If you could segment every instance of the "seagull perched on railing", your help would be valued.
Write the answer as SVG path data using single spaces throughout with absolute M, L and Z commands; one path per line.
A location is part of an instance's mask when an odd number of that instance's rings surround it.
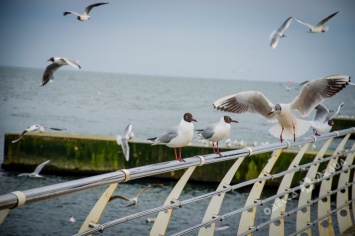
M 198 130 L 196 130 L 200 132 L 198 135 L 202 138 L 212 142 L 212 146 L 214 153 L 218 154 L 221 156 L 218 146 L 218 142 L 224 139 L 229 135 L 231 127 L 230 126 L 230 122 L 239 123 L 237 120 L 234 120 L 229 116 L 226 115 L 221 118 L 219 122 L 210 124 L 206 128 Z M 216 143 L 216 148 L 215 150 L 214 143 Z
M 61 57 L 52 57 L 47 61 L 52 61 L 52 64 L 48 65 L 45 70 L 43 75 L 42 80 L 41 86 L 43 86 L 46 84 L 50 81 L 54 79 L 54 72 L 60 68 L 60 67 L 65 65 L 69 65 L 77 69 L 79 69 L 82 67 L 76 61 L 68 59 Z
M 92 8 L 103 5 L 108 4 L 108 2 L 102 2 L 98 3 L 92 4 L 86 7 L 83 14 L 80 15 L 79 13 L 71 11 L 65 11 L 63 14 L 64 16 L 68 14 L 72 14 L 76 15 L 78 20 L 81 21 L 85 21 L 90 19 L 89 13 L 92 9 Z
M 310 127 L 310 123 L 311 122 L 299 119 L 293 114 L 292 110 L 297 109 L 300 114 L 304 117 L 308 115 L 315 107 L 326 99 L 332 97 L 346 87 L 350 81 L 350 76 L 346 75 L 335 75 L 305 82 L 300 92 L 292 102 L 287 104 L 277 104 L 275 105 L 266 98 L 263 93 L 256 91 L 248 91 L 230 95 L 216 100 L 213 104 L 214 108 L 224 111 L 236 113 L 258 113 L 267 119 L 272 122 L 278 121 L 278 124 L 268 130 L 273 136 L 278 137 L 279 135 L 281 143 L 286 138 L 296 140 L 296 138 L 306 133 Z
M 287 36 L 284 33 L 289 26 L 290 26 L 292 19 L 292 17 L 289 17 L 289 18 L 285 20 L 283 24 L 280 26 L 278 30 L 272 32 L 270 36 L 271 40 L 270 45 L 274 50 L 276 48 L 281 37 L 282 38 Z
M 123 153 L 125 157 L 126 161 L 129 161 L 130 149 L 129 150 L 128 140 L 133 137 L 133 131 L 132 124 L 129 124 L 126 128 L 122 136 L 118 135 L 116 136 L 116 140 L 117 144 L 121 146 L 122 148 Z
M 34 131 L 44 132 L 44 129 L 47 128 L 53 130 L 60 131 L 67 130 L 65 129 L 56 128 L 46 127 L 42 125 L 35 124 L 33 125 L 32 125 L 28 128 L 23 131 L 17 139 L 12 141 L 12 143 L 16 143 L 17 142 L 28 132 L 36 132 Z
M 181 148 L 188 145 L 192 140 L 193 138 L 194 126 L 192 122 L 192 121 L 197 122 L 193 117 L 191 113 L 185 113 L 179 125 L 177 126 L 172 127 L 157 137 L 147 139 L 154 142 L 154 144 L 152 145 L 159 144 L 165 144 L 166 146 L 174 148 L 174 151 L 176 159 L 177 160 L 181 162 L 185 162 L 181 155 Z M 176 149 L 179 148 L 179 155 L 178 157 Z
M 44 176 L 39 175 L 40 171 L 43 169 L 46 164 L 50 162 L 50 160 L 48 160 L 44 162 L 39 165 L 35 168 L 34 172 L 30 173 L 24 173 L 17 175 L 20 176 L 27 176 L 33 178 L 39 178 Z
M 314 118 L 312 122 L 311 120 L 311 126 L 315 135 L 318 135 L 330 132 L 331 129 L 334 124 L 333 118 L 338 114 L 341 108 L 344 104 L 344 102 L 342 102 L 338 107 L 336 111 L 332 111 L 327 109 L 323 104 L 320 104 L 315 107 L 316 111 L 315 117 Z
M 336 15 L 339 11 L 336 12 L 330 15 L 322 20 L 315 26 L 312 25 L 304 22 L 297 18 L 295 20 L 301 24 L 307 27 L 308 29 L 307 33 L 323 33 L 329 30 L 329 26 L 323 26 L 326 22 Z
M 161 187 L 164 185 L 162 184 L 155 184 L 146 187 L 142 189 L 132 198 L 127 197 L 122 195 L 115 195 L 110 197 L 109 201 L 115 200 L 116 199 L 120 199 L 125 200 L 131 202 L 125 207 L 133 206 L 137 204 L 138 203 L 138 199 L 141 194 L 146 191 L 150 189 Z

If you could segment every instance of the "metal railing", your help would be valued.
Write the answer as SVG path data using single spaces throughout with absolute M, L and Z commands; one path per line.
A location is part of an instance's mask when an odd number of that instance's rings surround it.
M 355 216 L 355 187 L 352 187 L 355 182 L 353 159 L 355 154 L 355 142 L 349 140 L 350 135 L 355 133 L 355 128 L 350 128 L 321 135 L 307 137 L 291 142 L 278 143 L 223 152 L 223 157 L 213 154 L 188 158 L 182 163 L 175 161 L 161 163 L 135 168 L 118 170 L 114 172 L 53 185 L 0 195 L 0 224 L 13 208 L 50 198 L 107 185 L 109 186 L 92 209 L 79 231 L 77 235 L 90 235 L 94 233 L 101 232 L 108 228 L 154 213 L 158 214 L 149 235 L 165 235 L 174 209 L 207 199 L 211 199 L 201 223 L 172 234 L 175 235 L 184 235 L 192 233 L 200 235 L 214 235 L 216 222 L 241 213 L 237 235 L 248 235 L 265 227 L 269 227 L 269 235 L 283 235 L 285 231 L 285 222 L 290 215 L 296 215 L 296 230 L 292 235 L 300 234 L 311 235 L 311 228 L 317 224 L 319 235 L 330 235 L 334 234 L 333 214 L 337 214 L 337 225 L 341 233 L 353 225 L 351 217 L 350 204 L 352 208 L 352 215 Z M 182 169 L 187 169 L 173 189 L 162 206 L 146 210 L 104 223 L 99 223 L 100 218 L 112 194 L 119 183 Z M 180 195 L 194 170 L 200 166 L 228 160 L 235 160 L 215 191 L 204 194 L 184 200 L 179 200 Z M 250 156 L 271 151 L 273 152 L 267 163 L 257 178 L 233 185 L 230 184 L 241 163 Z M 226 193 L 246 186 L 251 186 L 250 192 L 243 208 L 234 209 L 229 212 L 219 213 Z M 299 145 L 303 146 L 292 161 L 288 169 L 275 174 L 271 174 L 274 166 L 284 149 Z M 280 185 L 276 194 L 264 199 L 260 199 L 266 180 L 282 178 Z M 270 219 L 255 226 L 256 209 L 266 203 L 272 203 L 272 210 L 270 209 Z M 312 162 L 300 164 L 302 159 L 311 143 L 325 141 Z M 286 212 L 287 200 L 290 194 L 298 194 L 298 206 Z M 343 137 L 332 155 L 324 157 L 335 137 Z M 296 186 L 291 187 L 294 174 L 299 172 L 306 173 L 303 182 Z M 310 215 L 311 207 L 317 205 L 317 219 L 312 220 Z M 333 176 L 340 176 L 336 189 L 332 189 Z M 332 208 L 330 198 L 336 194 L 336 207 Z M 321 164 L 326 166 L 322 173 L 318 171 Z M 314 186 L 319 187 L 319 194 L 315 196 Z M 351 148 L 347 149 L 343 148 L 350 143 Z M 353 180 L 349 180 L 352 173 Z

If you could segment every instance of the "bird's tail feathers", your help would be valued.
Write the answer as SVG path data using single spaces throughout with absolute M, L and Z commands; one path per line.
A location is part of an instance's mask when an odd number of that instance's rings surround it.
M 158 142 L 157 137 L 153 137 L 155 138 L 148 138 L 147 140 L 154 142 L 152 144 L 152 145 L 156 145 L 159 144 L 159 140 Z
M 305 134 L 309 129 L 311 124 L 310 121 L 303 120 L 299 119 L 297 119 L 297 123 L 295 131 L 295 136 L 296 138 L 301 136 Z M 269 129 L 269 133 L 278 138 L 279 138 L 281 133 L 282 129 L 281 125 L 278 123 Z M 293 140 L 294 136 L 294 131 L 292 127 L 290 128 L 284 128 L 282 135 L 283 140 L 289 139 Z

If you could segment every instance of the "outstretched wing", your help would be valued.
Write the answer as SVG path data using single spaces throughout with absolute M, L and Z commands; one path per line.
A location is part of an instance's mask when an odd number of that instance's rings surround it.
M 317 27 L 321 27 L 329 20 L 336 15 L 339 11 L 338 11 L 334 13 L 325 18 L 319 22 L 316 26 Z
M 122 195 L 113 195 L 115 196 L 111 196 L 109 200 L 110 201 L 117 199 L 121 199 L 124 200 L 129 201 L 131 200 L 127 197 Z
M 64 13 L 63 11 L 63 16 L 70 14 L 73 14 L 77 16 L 81 15 L 77 13 L 72 11 L 65 11 Z
M 246 91 L 220 98 L 213 103 L 215 109 L 235 113 L 257 113 L 263 116 L 267 119 L 271 121 L 276 121 L 275 113 L 269 114 L 274 106 L 264 95 L 263 93 L 256 91 Z
M 308 23 L 304 22 L 297 18 L 295 18 L 296 21 L 310 29 L 314 28 L 314 26 Z
M 62 66 L 62 65 L 55 63 L 51 63 L 53 64 L 48 65 L 45 70 L 42 78 L 42 82 L 41 86 L 43 86 L 48 83 L 48 82 L 54 78 L 53 76 L 54 72 Z
M 108 2 L 102 2 L 98 3 L 92 4 L 86 7 L 84 13 L 84 14 L 88 15 L 89 13 L 92 9 L 93 8 L 101 5 L 108 4 Z
M 128 139 L 129 139 L 132 132 L 133 126 L 132 128 L 132 124 L 129 124 L 126 128 L 124 132 L 123 137 L 127 138 Z
M 57 128 L 49 127 L 49 129 L 57 131 L 63 131 L 67 129 Z
M 80 69 L 81 67 L 78 63 L 77 61 L 76 63 L 76 61 L 64 58 L 60 58 L 63 60 L 69 65 L 77 69 Z
M 146 187 L 142 189 L 137 193 L 136 198 L 138 198 L 144 191 L 154 188 L 162 187 L 164 185 L 162 184 L 153 184 L 155 185 L 151 185 Z
M 326 99 L 332 97 L 348 85 L 351 77 L 347 75 L 336 75 L 332 76 L 329 76 L 319 79 L 309 81 L 309 82 L 305 83 L 297 97 L 292 101 L 291 106 L 292 109 L 297 109 L 303 117 L 307 116 L 317 105 L 321 103 Z
M 316 109 L 316 113 L 314 119 L 312 120 L 323 123 L 326 121 L 327 114 L 328 116 L 329 111 L 323 104 L 319 104 L 314 108 Z
M 343 108 L 344 102 L 342 102 L 338 107 L 336 111 L 331 111 L 329 112 L 327 118 L 326 116 L 326 120 L 330 120 L 333 119 L 337 114 L 338 116 L 338 114 L 340 110 L 342 106 Z
M 122 138 L 121 141 L 121 145 L 123 153 L 125 157 L 126 161 L 129 161 L 130 149 L 129 150 L 128 139 L 126 138 Z
M 33 173 L 39 175 L 40 171 L 43 169 L 46 164 L 50 162 L 50 160 L 48 160 L 42 163 L 36 167 Z
M 292 17 L 289 17 L 289 18 L 284 21 L 284 22 L 277 31 L 281 34 L 283 34 L 285 31 L 290 25 L 292 21 Z
M 273 33 L 272 31 L 271 37 L 272 35 L 270 45 L 274 50 L 277 46 L 280 38 L 280 34 L 278 32 L 274 31 Z
M 17 142 L 21 139 L 22 139 L 22 138 L 25 134 L 25 133 L 28 131 L 24 130 L 17 139 L 13 140 L 12 143 L 16 143 Z

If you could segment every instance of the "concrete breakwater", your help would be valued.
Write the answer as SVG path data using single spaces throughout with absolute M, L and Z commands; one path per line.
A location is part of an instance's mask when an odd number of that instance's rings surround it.
M 174 153 L 172 149 L 162 145 L 156 145 L 152 146 L 151 143 L 143 141 L 135 141 L 129 142 L 130 150 L 130 160 L 126 161 L 122 153 L 121 147 L 117 145 L 114 137 L 93 136 L 65 134 L 61 133 L 29 133 L 24 136 L 22 140 L 16 143 L 10 142 L 17 138 L 19 134 L 5 134 L 4 160 L 2 167 L 5 171 L 28 172 L 32 172 L 37 165 L 47 160 L 51 160 L 42 171 L 41 174 L 71 175 L 92 175 L 110 172 L 126 168 L 130 168 L 174 160 Z M 233 183 L 241 182 L 247 180 L 257 177 L 271 156 L 271 152 L 261 154 L 253 155 L 245 159 L 236 173 Z M 220 182 L 234 162 L 234 160 L 200 166 L 193 174 L 190 180 L 204 182 Z M 287 169 L 298 151 L 284 151 L 273 168 L 273 174 Z M 209 147 L 195 146 L 183 147 L 183 157 L 190 157 L 198 155 L 212 154 L 212 149 Z M 172 179 L 179 179 L 185 170 L 180 170 L 158 175 L 157 178 Z M 314 160 L 315 152 L 307 152 L 303 158 L 302 163 L 308 162 Z M 299 183 L 305 173 L 296 173 L 294 180 L 295 185 Z M 274 179 L 266 182 L 270 185 L 276 185 L 280 183 L 281 179 Z

